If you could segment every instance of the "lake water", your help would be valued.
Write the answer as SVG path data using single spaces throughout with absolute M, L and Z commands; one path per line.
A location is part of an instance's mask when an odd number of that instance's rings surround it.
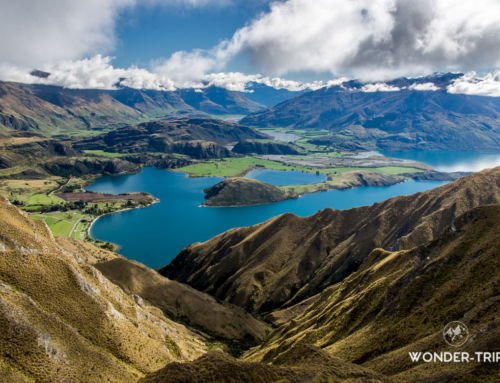
M 433 167 L 434 169 L 445 172 L 463 171 L 466 172 L 474 172 L 493 167 L 500 166 L 500 153 L 482 153 L 463 151 L 408 151 L 404 152 L 386 151 L 379 151 L 379 153 L 385 156 L 390 157 L 418 161 Z
M 290 185 L 296 185 L 311 184 L 326 181 L 327 177 L 323 174 L 319 174 L 296 171 L 281 171 L 266 169 L 254 169 L 248 173 L 247 172 L 246 178 L 254 179 L 263 182 L 273 185 L 281 186 Z
M 442 185 L 444 182 L 418 181 L 409 181 L 395 185 L 382 187 L 364 187 L 345 190 L 334 190 L 306 195 L 298 199 L 263 205 L 246 207 L 218 208 L 199 207 L 204 199 L 203 190 L 222 180 L 218 178 L 189 178 L 186 174 L 147 167 L 139 174 L 100 178 L 87 188 L 93 191 L 111 193 L 120 193 L 146 191 L 159 198 L 161 202 L 142 209 L 130 210 L 100 217 L 91 228 L 92 237 L 118 244 L 123 255 L 155 268 L 168 264 L 180 251 L 183 247 L 195 242 L 204 241 L 231 228 L 253 225 L 285 212 L 291 212 L 301 216 L 307 216 L 327 207 L 342 209 L 371 204 L 394 196 L 410 194 Z

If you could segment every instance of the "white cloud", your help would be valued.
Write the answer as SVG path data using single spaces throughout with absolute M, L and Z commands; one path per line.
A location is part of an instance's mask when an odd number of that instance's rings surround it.
M 157 60 L 153 65 L 152 70 L 156 73 L 160 73 L 171 78 L 177 82 L 182 83 L 191 84 L 192 87 L 201 80 L 205 74 L 225 65 L 217 60 L 215 56 L 209 52 L 198 50 L 195 51 L 189 52 L 180 51 L 175 53 L 167 60 Z
M 423 91 L 437 91 L 441 89 L 435 85 L 435 84 L 431 82 L 426 82 L 428 83 L 417 83 L 411 84 L 408 88 L 412 90 Z
M 186 6 L 191 7 L 214 6 L 222 6 L 231 4 L 233 0 L 83 0 L 0 0 L 0 49 L 1 53 L 0 62 L 4 65 L 14 65 L 27 66 L 33 68 L 45 64 L 58 62 L 64 60 L 73 60 L 97 54 L 103 54 L 111 52 L 116 42 L 115 29 L 115 24 L 120 12 L 127 8 L 138 6 Z
M 171 91 L 180 88 L 192 88 L 201 89 L 210 86 L 219 86 L 233 91 L 250 92 L 249 83 L 263 84 L 278 89 L 286 89 L 292 91 L 299 91 L 307 89 L 316 90 L 323 87 L 340 86 L 349 79 L 343 78 L 327 81 L 303 82 L 288 80 L 277 77 L 270 78 L 261 74 L 245 74 L 238 72 L 222 72 L 205 74 L 201 71 L 188 79 L 184 77 L 172 78 L 163 71 L 156 72 L 136 67 L 122 68 L 116 68 L 111 65 L 111 58 L 98 55 L 88 59 L 62 61 L 56 64 L 47 64 L 39 68 L 51 74 L 48 78 L 41 78 L 30 75 L 31 68 L 0 64 L 0 79 L 7 81 L 56 85 L 68 88 L 85 89 L 89 88 L 98 89 L 115 89 L 118 84 L 137 89 L 149 89 Z M 449 93 L 454 93 L 500 97 L 500 70 L 478 78 L 475 72 L 470 72 L 454 81 L 447 89 Z M 421 83 L 414 83 L 406 87 L 399 87 L 380 82 L 364 84 L 359 90 L 363 92 L 392 92 L 408 89 L 418 91 L 435 91 L 441 89 L 431 82 Z
M 115 23 L 120 12 L 127 8 L 141 6 L 179 6 L 196 7 L 238 5 L 244 0 L 95 0 L 78 1 L 58 0 L 0 0 L 0 51 L 0 71 L 2 78 L 26 82 L 41 81 L 25 74 L 34 68 L 45 69 L 53 73 L 50 80 L 67 87 L 112 87 L 118 77 L 127 77 L 126 83 L 135 87 L 165 88 L 193 86 L 198 87 L 214 84 L 237 90 L 244 90 L 248 79 L 241 73 L 223 73 L 230 60 L 247 58 L 262 74 L 252 80 L 276 87 L 297 90 L 308 88 L 315 89 L 325 85 L 321 82 L 306 84 L 284 80 L 277 77 L 290 72 L 310 71 L 373 81 L 384 81 L 390 78 L 448 70 L 473 70 L 477 68 L 492 68 L 500 66 L 500 0 L 494 0 L 382 0 L 283 0 L 272 3 L 270 11 L 259 15 L 227 40 L 208 50 L 180 51 L 168 58 L 154 62 L 150 71 L 138 68 L 118 69 L 111 66 L 109 60 L 101 55 L 111 52 L 115 44 Z M 457 84 L 450 90 L 469 92 L 472 85 L 478 90 L 479 84 Z M 415 90 L 433 90 L 433 86 L 420 84 Z M 486 79 L 480 86 L 485 88 L 497 86 Z M 337 79 L 327 85 L 339 84 Z
M 178 62 L 171 61 L 168 69 L 163 65 L 159 66 L 157 71 L 150 71 L 141 68 L 131 67 L 126 69 L 116 68 L 111 65 L 112 58 L 96 55 L 89 59 L 75 60 L 67 60 L 54 64 L 48 64 L 41 66 L 42 70 L 50 73 L 49 78 L 40 78 L 29 74 L 31 69 L 27 67 L 21 67 L 9 65 L 0 65 L 0 78 L 7 81 L 56 85 L 68 88 L 79 89 L 91 88 L 96 89 L 115 89 L 117 84 L 138 89 L 148 89 L 172 91 L 178 88 L 204 88 L 212 85 L 225 88 L 229 90 L 247 92 L 248 83 L 253 82 L 270 86 L 279 89 L 287 89 L 293 91 L 298 91 L 306 89 L 318 89 L 324 86 L 324 82 L 305 83 L 277 78 L 270 78 L 259 74 L 249 75 L 237 72 L 223 73 L 225 72 L 204 74 L 203 70 L 189 73 L 181 74 L 183 60 L 182 56 Z
M 394 86 L 389 85 L 385 83 L 371 83 L 369 84 L 365 84 L 361 89 L 362 92 L 394 92 L 399 91 L 402 89 L 401 88 Z
M 475 72 L 470 72 L 455 80 L 446 90 L 450 93 L 454 93 L 485 96 L 496 97 L 500 97 L 500 70 L 497 71 L 478 78 Z
M 56 0 L 37 1 L 29 0 L 0 0 L 0 50 L 2 54 L 1 61 L 6 64 L 24 65 L 35 67 L 43 63 L 79 58 L 85 55 L 109 50 L 114 46 L 114 25 L 118 12 L 125 7 L 133 4 L 133 0 L 92 0 L 78 1 Z
M 466 70 L 482 67 L 500 66 L 500 24 L 499 20 L 500 4 L 499 0 L 423 0 L 416 2 L 412 0 L 290 0 L 273 4 L 270 11 L 236 32 L 227 44 L 220 44 L 218 48 L 224 51 L 226 58 L 244 54 L 262 72 L 281 75 L 291 72 L 304 71 L 329 72 L 335 75 L 341 74 L 364 79 L 384 79 L 407 75 L 415 75 L 447 70 Z
M 111 57 L 104 57 L 97 55 L 89 59 L 75 60 L 67 60 L 54 64 L 47 64 L 40 67 L 45 71 L 49 72 L 50 76 L 46 79 L 29 75 L 30 69 L 26 67 L 23 68 L 14 66 L 4 65 L 0 66 L 0 78 L 9 81 L 57 85 L 68 88 L 81 89 L 91 88 L 94 89 L 114 89 L 118 82 L 125 86 L 142 89 L 171 90 L 175 90 L 174 82 L 169 78 L 160 74 L 152 73 L 144 69 L 133 67 L 127 69 L 115 68 L 110 64 Z
M 260 74 L 249 75 L 238 72 L 233 72 L 227 73 L 221 72 L 219 73 L 213 73 L 203 76 L 203 81 L 207 84 L 226 88 L 230 90 L 244 92 L 249 91 L 247 88 L 250 82 L 267 85 L 276 89 L 286 89 L 290 91 L 301 91 L 307 89 L 316 90 L 325 86 L 325 83 L 321 81 L 317 81 L 309 83 L 283 79 L 278 77 L 269 78 Z
M 342 77 L 337 79 L 331 80 L 330 80 L 326 83 L 326 87 L 339 86 L 343 86 L 343 83 L 349 81 L 349 79 L 345 77 Z

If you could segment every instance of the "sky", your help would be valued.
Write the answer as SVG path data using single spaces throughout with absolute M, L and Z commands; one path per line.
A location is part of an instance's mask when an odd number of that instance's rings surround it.
M 500 96 L 500 0 L 245 0 L 91 0 L 79 1 L 57 0 L 0 0 L 0 80 L 48 83 L 74 88 L 113 88 L 121 78 L 123 85 L 132 87 L 171 90 L 184 87 L 223 86 L 232 90 L 244 90 L 249 80 L 294 90 L 340 83 L 339 79 L 358 79 L 373 83 L 374 89 L 392 91 L 383 86 L 384 81 L 402 76 L 413 77 L 448 71 L 466 73 L 449 91 Z M 28 74 L 35 68 L 52 73 L 48 79 L 41 79 Z

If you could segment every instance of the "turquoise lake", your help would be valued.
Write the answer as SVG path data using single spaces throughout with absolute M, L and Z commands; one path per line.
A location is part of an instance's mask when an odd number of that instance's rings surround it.
M 328 178 L 323 174 L 318 174 L 295 171 L 281 171 L 266 169 L 255 169 L 247 173 L 246 178 L 255 179 L 259 181 L 278 186 L 293 185 L 311 184 L 325 181 Z
M 143 209 L 130 210 L 100 217 L 91 228 L 92 237 L 120 245 L 120 254 L 155 268 L 168 264 L 184 247 L 192 243 L 204 241 L 231 228 L 253 225 L 285 212 L 291 212 L 300 216 L 307 216 L 327 207 L 342 209 L 371 204 L 398 195 L 406 195 L 440 186 L 446 182 L 419 181 L 409 181 L 391 186 L 379 187 L 364 187 L 345 190 L 334 190 L 306 195 L 298 199 L 263 205 L 247 207 L 219 208 L 200 207 L 204 199 L 203 189 L 211 186 L 220 181 L 220 178 L 189 178 L 186 174 L 147 167 L 139 174 L 100 178 L 86 189 L 93 191 L 111 193 L 120 193 L 146 191 L 159 198 L 160 202 Z

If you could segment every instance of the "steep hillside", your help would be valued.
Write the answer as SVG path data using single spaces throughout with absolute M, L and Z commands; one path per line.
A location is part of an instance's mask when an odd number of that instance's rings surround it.
M 163 367 L 167 362 L 195 358 L 206 351 L 204 338 L 166 317 L 161 311 L 135 296 L 126 294 L 122 289 L 107 280 L 96 268 L 92 267 L 92 262 L 114 259 L 116 255 L 83 243 L 76 243 L 66 239 L 57 243 L 44 223 L 32 220 L 0 196 L 0 381 L 43 381 L 132 382 L 147 373 Z
M 204 190 L 205 194 L 204 206 L 245 206 L 262 204 L 276 202 L 291 198 L 293 196 L 272 185 L 255 180 L 237 177 L 239 178 L 229 178 L 222 181 L 211 187 Z
M 196 290 L 184 284 L 163 277 L 153 270 L 141 264 L 121 257 L 98 263 L 94 266 L 114 283 L 121 287 L 127 292 L 138 295 L 161 309 L 171 318 L 188 324 L 223 339 L 228 340 L 236 344 L 242 343 L 254 344 L 264 338 L 267 327 L 264 323 L 254 318 L 239 307 L 219 304 L 213 297 Z
M 122 104 L 127 106 L 144 114 L 151 117 L 159 117 L 174 113 L 187 114 L 194 113 L 192 114 L 200 113 L 195 110 L 183 100 L 181 96 L 175 92 L 170 92 L 154 90 L 136 89 L 121 87 L 115 91 L 111 90 L 105 92 Z
M 207 114 L 235 114 L 244 115 L 261 110 L 264 106 L 246 98 L 245 93 L 229 91 L 225 89 L 213 87 L 199 90 L 158 91 L 152 90 L 141 90 L 121 87 L 115 90 L 69 89 L 56 86 L 4 82 L 0 81 L 0 131 L 17 130 L 29 131 L 49 136 L 61 134 L 78 135 L 87 135 L 110 130 L 120 127 L 171 115 L 207 116 Z
M 246 355 L 246 359 L 278 363 L 289 358 L 294 349 L 313 344 L 327 352 L 332 357 L 336 357 L 368 367 L 399 382 L 494 382 L 500 378 L 498 367 L 493 363 L 412 363 L 408 355 L 408 351 L 424 351 L 429 352 L 456 351 L 473 353 L 483 351 L 500 351 L 500 322 L 498 314 L 500 275 L 497 271 L 500 266 L 498 255 L 500 248 L 500 205 L 490 205 L 470 210 L 456 219 L 438 239 L 421 246 L 397 252 L 375 249 L 368 255 L 363 268 L 353 273 L 341 282 L 327 288 L 307 302 L 274 315 L 282 320 L 292 314 L 293 320 L 284 322 L 262 345 L 253 349 Z M 470 334 L 470 340 L 461 348 L 454 348 L 444 343 L 442 331 L 445 325 L 454 320 L 465 322 Z
M 34 221 L 0 196 L 0 381 L 39 381 L 134 382 L 143 375 L 158 370 L 168 362 L 192 360 L 206 352 L 208 343 L 221 340 L 228 344 L 230 351 L 238 352 L 263 340 L 269 327 L 238 307 L 220 304 L 213 298 L 188 286 L 162 277 L 156 271 L 90 244 L 61 237 L 56 240 L 42 221 Z
M 365 267 L 371 251 L 377 247 L 389 250 L 408 249 L 439 237 L 455 218 L 477 206 L 500 203 L 500 167 L 468 176 L 436 189 L 408 196 L 397 197 L 373 205 L 343 211 L 327 209 L 309 217 L 301 218 L 288 213 L 251 227 L 230 230 L 203 243 L 192 244 L 186 248 L 167 266 L 161 269 L 161 273 L 169 277 L 189 284 L 222 300 L 236 304 L 253 312 L 267 312 L 280 307 L 291 305 L 316 294 L 326 287 L 343 280 L 354 272 Z
M 140 171 L 141 167 L 133 163 L 117 158 L 87 157 L 81 156 L 83 157 L 59 158 L 55 158 L 47 161 L 40 164 L 38 168 L 47 174 L 63 177 L 78 177 L 90 175 L 116 175 L 136 172 Z M 13 175 L 13 177 L 25 175 L 26 172 L 22 172 L 18 175 Z
M 226 122 L 220 120 L 200 118 L 185 118 L 183 119 L 160 120 L 122 128 L 114 131 L 78 142 L 75 147 L 83 149 L 98 149 L 113 152 L 129 153 L 148 152 L 156 152 L 185 154 L 195 158 L 230 157 L 230 151 L 222 146 L 241 140 L 252 138 L 265 138 L 265 135 L 245 126 Z
M 400 91 L 369 92 L 361 91 L 362 84 L 351 82 L 306 93 L 261 112 L 245 117 L 240 123 L 257 127 L 280 127 L 292 129 L 326 129 L 331 132 L 315 142 L 321 145 L 328 144 L 338 149 L 437 150 L 500 150 L 500 98 L 450 94 L 444 88 L 434 91 L 418 91 L 410 88 L 412 82 L 400 80 L 389 85 L 401 87 Z M 433 77 L 426 80 L 438 84 L 444 80 L 439 77 Z

